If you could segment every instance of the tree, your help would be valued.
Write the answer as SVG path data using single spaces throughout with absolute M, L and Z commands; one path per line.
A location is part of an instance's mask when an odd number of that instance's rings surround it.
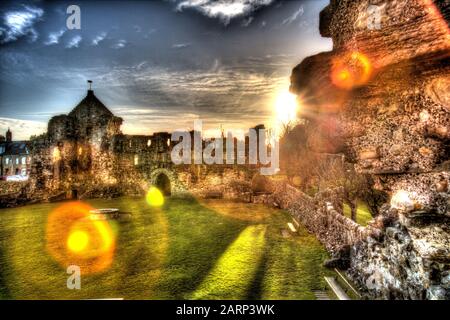
M 305 123 L 299 123 L 296 125 L 290 122 L 283 125 L 282 132 L 280 139 L 280 166 L 287 176 L 291 177 L 296 175 L 300 175 L 305 164 L 303 160 L 305 159 L 307 151 L 306 148 L 306 142 L 307 140 Z
M 334 188 L 342 188 L 343 192 L 343 201 L 349 206 L 351 213 L 351 219 L 356 222 L 357 212 L 357 203 L 358 199 L 363 199 L 368 185 L 366 178 L 355 171 L 353 165 L 345 162 L 343 155 L 332 155 L 320 161 L 316 167 L 315 172 L 319 179 L 319 189 Z

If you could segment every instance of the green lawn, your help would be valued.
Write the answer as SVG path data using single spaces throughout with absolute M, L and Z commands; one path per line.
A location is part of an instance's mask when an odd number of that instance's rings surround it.
M 32 205 L 13 209 L 0 209 L 0 299 L 74 299 L 103 298 L 148 299 L 315 299 L 312 290 L 320 290 L 326 287 L 323 277 L 331 272 L 321 267 L 328 254 L 317 240 L 302 228 L 296 236 L 283 237 L 281 231 L 291 219 L 286 212 L 254 204 L 245 204 L 213 200 L 203 201 L 169 198 L 162 208 L 150 208 L 142 198 L 120 198 L 112 200 L 92 200 L 88 202 L 96 208 L 113 207 L 132 212 L 132 219 L 128 222 L 109 221 L 116 235 L 116 247 L 112 264 L 103 272 L 91 275 L 81 275 L 81 290 L 69 290 L 66 286 L 67 276 L 66 267 L 57 263 L 46 249 L 46 226 L 48 214 L 62 203 Z
M 373 219 L 373 218 L 368 207 L 367 208 L 367 204 L 362 201 L 358 201 L 357 206 L 357 211 L 356 222 L 362 226 L 367 226 L 368 222 Z M 350 207 L 346 204 L 344 203 L 343 207 L 344 213 L 344 215 L 350 218 L 351 218 L 351 212 Z

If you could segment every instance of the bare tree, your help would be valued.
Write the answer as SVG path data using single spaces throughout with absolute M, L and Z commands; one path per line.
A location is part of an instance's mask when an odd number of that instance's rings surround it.
M 333 188 L 341 187 L 343 190 L 343 201 L 349 206 L 351 213 L 351 219 L 356 222 L 357 210 L 357 205 L 358 199 L 363 199 L 365 191 L 368 185 L 365 176 L 359 174 L 354 170 L 353 165 L 345 162 L 343 155 L 332 155 L 318 162 L 317 166 L 315 168 L 315 175 L 317 175 L 319 179 L 319 185 L 320 189 Z
M 364 175 L 356 172 L 353 165 L 345 161 L 344 155 L 340 154 L 323 154 L 312 152 L 308 147 L 308 136 L 312 129 L 307 121 L 303 121 L 296 125 L 288 123 L 283 127 L 283 133 L 280 139 L 280 163 L 282 171 L 290 178 L 298 175 L 302 182 L 301 188 L 307 192 L 312 187 L 321 189 L 342 187 L 343 191 L 344 202 L 349 206 L 352 220 L 356 221 L 358 200 L 364 201 L 367 205 L 372 216 L 377 215 L 379 206 L 386 201 L 386 195 L 372 187 L 373 181 L 370 175 Z

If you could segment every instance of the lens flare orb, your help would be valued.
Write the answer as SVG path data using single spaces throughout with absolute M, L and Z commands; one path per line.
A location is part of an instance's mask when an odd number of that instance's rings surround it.
M 59 264 L 65 268 L 70 265 L 75 265 L 79 266 L 83 274 L 90 274 L 104 271 L 110 267 L 113 261 L 115 250 L 115 235 L 111 227 L 110 222 L 106 220 L 100 221 L 93 221 L 90 217 L 93 209 L 90 205 L 80 202 L 69 202 L 58 207 L 51 212 L 47 220 L 46 233 L 46 246 L 47 250 L 50 254 Z
M 89 237 L 86 232 L 82 231 L 75 231 L 70 234 L 67 241 L 67 247 L 73 252 L 82 252 L 87 246 L 89 242 Z
M 161 191 L 157 188 L 153 186 L 148 190 L 146 197 L 146 200 L 149 205 L 153 207 L 161 207 L 164 203 L 164 197 Z
M 360 52 L 351 52 L 337 58 L 332 61 L 331 76 L 332 83 L 339 88 L 349 90 L 353 89 L 354 87 L 361 86 L 367 83 L 372 75 L 372 65 L 368 57 L 364 54 Z

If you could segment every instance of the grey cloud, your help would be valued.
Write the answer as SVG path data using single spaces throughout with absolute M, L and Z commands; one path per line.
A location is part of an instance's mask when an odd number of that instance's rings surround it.
M 186 48 L 192 45 L 189 43 L 176 43 L 178 44 L 174 44 L 173 43 L 172 48 L 177 49 L 181 49 Z
M 3 27 L 1 27 L 0 39 L 0 43 L 6 43 L 15 41 L 22 37 L 29 37 L 31 41 L 35 41 L 38 37 L 38 33 L 34 28 L 35 23 L 40 20 L 44 13 L 42 9 L 36 7 L 28 6 L 23 6 L 23 9 L 19 10 L 9 11 L 5 12 L 3 16 Z
M 96 36 L 92 41 L 92 45 L 96 46 L 106 38 L 107 34 L 106 32 L 102 32 Z
M 117 41 L 112 47 L 114 49 L 121 49 L 125 47 L 127 43 L 127 41 L 123 39 L 121 39 Z
M 43 43 L 46 45 L 53 45 L 58 44 L 60 39 L 63 35 L 65 32 L 65 30 L 61 30 L 56 32 L 51 32 L 48 36 L 48 40 L 45 42 Z
M 290 16 L 282 21 L 282 25 L 288 25 L 294 22 L 298 17 L 303 15 L 304 11 L 304 10 L 303 6 L 299 6 L 301 7 Z
M 225 124 L 229 127 L 245 128 L 271 119 L 270 102 L 274 92 L 284 86 L 289 73 L 288 55 L 267 55 L 246 58 L 233 65 L 228 63 L 223 65 L 216 59 L 212 69 L 210 63 L 203 69 L 180 70 L 163 67 L 144 61 L 131 66 L 83 68 L 56 66 L 51 66 L 45 70 L 45 80 L 53 82 L 64 83 L 68 90 L 83 90 L 87 78 L 94 80 L 94 89 L 101 100 L 114 112 L 125 120 L 123 130 L 128 133 L 164 131 L 191 126 L 194 119 L 201 118 L 206 122 L 205 126 L 216 127 L 220 124 Z M 60 106 L 68 113 L 73 105 Z M 21 57 L 13 56 L 7 58 L 16 61 Z M 277 73 L 280 68 L 288 70 L 286 73 Z M 44 113 L 41 118 L 46 118 Z
M 241 24 L 243 27 L 247 27 L 253 22 L 254 18 L 254 17 L 251 16 L 249 17 L 248 18 L 243 20 Z
M 225 0 L 182 0 L 177 3 L 176 9 L 179 11 L 192 8 L 211 18 L 219 18 L 224 25 L 228 25 L 231 19 L 248 15 L 262 7 L 272 4 L 274 0 L 231 0 L 233 1 Z
M 126 110 L 122 108 L 121 113 L 125 119 L 135 119 L 139 122 L 147 117 L 154 120 L 164 110 L 170 110 L 170 114 L 175 115 L 180 112 L 189 112 L 205 119 L 215 119 L 228 120 L 235 123 L 245 119 L 247 123 L 256 122 L 269 116 L 264 108 L 273 93 L 281 87 L 286 80 L 286 75 L 263 74 L 242 66 L 235 68 L 223 67 L 215 71 L 207 70 L 191 70 L 179 71 L 166 69 L 153 66 L 147 66 L 139 69 L 133 68 L 116 69 L 100 76 L 100 82 L 108 84 L 108 90 L 122 97 L 124 103 L 129 102 L 136 106 L 145 106 L 153 110 L 147 114 L 140 108 L 132 107 L 128 115 Z M 252 116 L 243 116 L 248 113 Z M 264 64 L 264 60 L 259 63 Z
M 155 29 L 153 28 L 149 30 L 147 30 L 149 31 L 145 33 L 144 38 L 147 39 L 158 30 Z
M 80 43 L 81 43 L 82 39 L 82 37 L 80 35 L 76 35 L 67 43 L 66 48 L 78 48 Z

